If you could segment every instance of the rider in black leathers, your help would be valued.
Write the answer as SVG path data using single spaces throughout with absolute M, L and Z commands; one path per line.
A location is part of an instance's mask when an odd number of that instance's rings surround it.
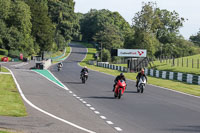
M 80 76 L 82 76 L 83 73 L 87 72 L 88 73 L 88 70 L 86 65 L 81 71 L 81 75 Z M 86 77 L 86 81 L 88 79 L 88 75 Z M 81 78 L 82 77 L 80 77 L 80 78 Z
M 114 81 L 113 90 L 113 92 L 118 81 L 118 80 L 122 80 L 121 79 L 125 81 L 126 83 L 126 81 L 125 77 L 123 73 L 119 73 L 121 74 L 117 76 Z

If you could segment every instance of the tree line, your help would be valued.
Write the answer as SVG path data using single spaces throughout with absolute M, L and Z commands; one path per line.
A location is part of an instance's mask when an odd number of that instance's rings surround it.
M 79 30 L 80 28 L 78 18 L 74 11 L 74 6 L 75 4 L 73 0 L 0 0 L 0 48 L 7 49 L 11 53 L 17 53 L 21 52 L 27 55 L 40 54 L 46 51 L 55 51 L 63 49 L 73 38 L 79 38 Z
M 181 36 L 179 30 L 183 25 L 186 20 L 185 18 L 179 16 L 178 12 L 158 8 L 155 2 L 150 2 L 144 3 L 140 11 L 136 13 L 132 20 L 132 26 L 117 12 L 112 12 L 105 9 L 100 10 L 92 9 L 87 13 L 83 14 L 74 12 L 75 1 L 71 0 L 0 0 L 0 48 L 7 49 L 11 53 L 16 53 L 21 52 L 28 55 L 39 54 L 43 53 L 45 51 L 56 51 L 64 49 L 71 40 L 89 42 L 102 45 L 103 50 L 103 61 L 115 61 L 118 57 L 112 57 L 111 59 L 110 53 L 112 49 L 122 48 L 131 49 L 147 49 L 148 53 L 148 56 L 152 57 L 167 56 L 172 56 L 177 57 L 198 54 L 200 50 L 200 30 L 196 35 L 192 35 L 189 40 L 185 40 L 183 36 Z
M 178 12 L 172 11 L 172 12 L 165 9 L 158 8 L 156 3 L 152 2 L 143 3 L 142 10 L 136 13 L 132 20 L 132 25 L 125 21 L 125 19 L 117 12 L 112 12 L 108 10 L 99 10 L 91 9 L 88 13 L 84 14 L 79 14 L 80 23 L 81 29 L 81 33 L 83 36 L 83 41 L 94 42 L 103 45 L 103 61 L 108 61 L 115 60 L 114 58 L 110 58 L 111 49 L 123 48 L 132 49 L 147 49 L 149 57 L 170 56 L 177 57 L 198 54 L 200 50 L 200 41 L 198 41 L 200 34 L 199 32 L 197 36 L 191 36 L 189 41 L 184 39 L 184 37 L 180 34 L 179 30 L 183 25 L 186 20 L 185 18 L 179 16 Z M 197 41 L 198 43 L 194 42 Z

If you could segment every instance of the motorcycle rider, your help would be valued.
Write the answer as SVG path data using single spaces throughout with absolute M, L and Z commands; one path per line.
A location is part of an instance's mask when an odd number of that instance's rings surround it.
M 123 73 L 119 73 L 121 74 L 119 75 L 115 78 L 113 88 L 113 92 L 115 89 L 115 87 L 119 79 L 120 81 L 121 79 L 125 81 L 126 83 L 126 81 L 125 77 Z
M 61 62 L 59 62 L 57 66 L 58 68 L 62 68 L 63 67 L 63 63 Z
M 137 79 L 136 83 L 136 87 L 138 87 L 139 80 L 141 76 L 144 76 L 146 79 L 146 83 L 147 81 L 147 77 L 144 72 L 144 69 L 142 67 L 141 70 L 137 75 L 136 78 Z
M 82 74 L 86 72 L 88 73 L 88 71 L 87 66 L 83 66 L 85 67 L 81 70 L 80 80 L 82 75 Z M 86 77 L 86 81 L 88 78 L 88 74 Z

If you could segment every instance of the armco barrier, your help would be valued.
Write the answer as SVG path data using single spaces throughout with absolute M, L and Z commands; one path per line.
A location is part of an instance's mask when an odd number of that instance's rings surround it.
M 151 69 L 149 69 L 145 68 L 145 74 L 150 76 L 160 78 L 172 80 L 177 80 L 182 82 L 186 82 L 187 83 L 200 85 L 200 76 L 196 75 L 189 74 L 177 72 L 162 71 Z
M 118 66 L 110 64 L 109 65 L 106 61 L 106 63 L 99 62 L 98 61 L 97 66 L 106 68 L 116 70 L 123 72 L 127 72 L 127 68 L 122 66 Z

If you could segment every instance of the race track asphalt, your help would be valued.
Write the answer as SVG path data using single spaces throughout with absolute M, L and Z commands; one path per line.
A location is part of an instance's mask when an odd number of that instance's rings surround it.
M 85 57 L 87 50 L 83 47 L 76 44 L 69 44 L 72 48 L 72 52 L 69 56 L 63 63 L 64 65 L 62 70 L 58 72 L 55 64 L 48 69 L 71 91 L 68 91 L 51 82 L 42 76 L 28 69 L 36 64 L 32 62 L 28 64 L 14 63 L 6 63 L 2 65 L 9 67 L 13 72 L 26 98 L 33 104 L 39 108 L 49 113 L 79 126 L 98 133 L 112 133 L 120 131 L 126 133 L 200 133 L 200 98 L 193 97 L 151 85 L 147 85 L 143 94 L 136 93 L 135 81 L 127 80 L 128 85 L 127 89 L 121 99 L 115 99 L 112 91 L 113 81 L 115 77 L 102 73 L 90 70 L 89 71 L 89 78 L 86 82 L 86 84 L 81 84 L 80 75 L 81 67 L 77 64 Z M 21 131 L 25 133 L 82 133 L 86 132 L 64 122 L 54 118 L 34 108 L 24 101 L 28 114 L 26 117 L 14 117 L 0 116 L 0 128 L 7 128 Z
M 86 84 L 82 84 L 80 78 L 80 74 L 81 68 L 78 64 L 85 56 L 87 50 L 83 47 L 76 44 L 71 44 L 72 52 L 68 58 L 68 59 L 63 62 L 64 66 L 60 72 L 57 71 L 56 66 L 52 66 L 50 69 L 53 74 L 63 83 L 69 88 L 78 96 L 84 99 L 86 102 L 91 104 L 91 105 L 108 119 L 114 123 L 114 126 L 120 127 L 125 133 L 195 133 L 200 132 L 200 98 L 198 98 L 182 94 L 158 87 L 147 85 L 145 89 L 143 94 L 136 93 L 135 81 L 127 81 L 128 85 L 127 89 L 121 99 L 115 99 L 112 91 L 113 81 L 115 77 L 102 73 L 90 70 L 89 73 L 89 78 L 86 82 Z

